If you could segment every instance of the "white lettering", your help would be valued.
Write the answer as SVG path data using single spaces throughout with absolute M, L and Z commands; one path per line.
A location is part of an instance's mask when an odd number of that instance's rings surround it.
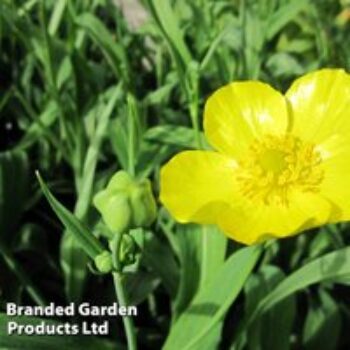
M 7 333 L 8 335 L 12 335 L 13 334 L 16 329 L 17 331 L 18 326 L 17 322 L 11 321 L 12 322 L 8 322 Z
M 6 314 L 9 316 L 13 316 L 17 315 L 17 305 L 14 303 L 7 303 L 6 308 Z
M 129 306 L 128 309 L 128 316 L 137 316 L 138 312 L 137 311 L 137 307 L 135 306 Z
M 82 303 L 79 307 L 79 314 L 83 316 L 89 316 L 90 314 L 90 307 L 89 303 Z
M 85 335 L 108 335 L 109 333 L 109 323 L 110 322 L 106 321 L 101 324 L 98 324 L 94 322 L 89 325 L 87 322 L 83 322 L 82 325 L 82 334 Z

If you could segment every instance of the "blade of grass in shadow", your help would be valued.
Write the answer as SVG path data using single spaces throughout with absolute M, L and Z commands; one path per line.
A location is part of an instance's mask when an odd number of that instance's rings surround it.
M 314 284 L 328 281 L 341 284 L 344 279 L 344 284 L 350 275 L 350 246 L 325 255 L 308 263 L 287 277 L 259 302 L 254 312 L 250 314 L 240 326 L 236 338 L 236 344 L 241 342 L 245 329 L 269 310 L 283 300 L 297 292 L 302 290 Z
M 43 306 L 48 305 L 43 295 L 33 283 L 26 272 L 18 262 L 8 248 L 0 243 L 0 254 L 9 268 L 16 276 L 30 296 L 34 300 L 37 305 Z
M 333 252 L 312 261 L 299 269 L 286 278 L 270 293 L 260 302 L 255 314 L 251 317 L 254 318 L 265 312 L 278 303 L 294 293 L 314 284 L 335 279 L 339 282 L 341 277 L 345 277 L 350 275 L 350 246 Z
M 126 86 L 130 87 L 132 83 L 132 78 L 129 66 L 128 59 L 124 47 L 117 42 L 112 36 L 105 26 L 97 17 L 90 13 L 83 13 L 76 18 L 75 21 L 77 25 L 85 30 L 93 40 L 100 48 L 106 59 L 116 76 L 124 82 Z
M 16 234 L 21 217 L 28 199 L 28 172 L 29 164 L 27 154 L 22 151 L 15 150 L 15 151 L 0 152 L 0 254 L 8 267 L 20 281 L 28 293 L 38 305 L 45 305 L 46 302 L 40 292 L 30 279 L 28 275 L 17 261 L 10 248 L 16 236 Z

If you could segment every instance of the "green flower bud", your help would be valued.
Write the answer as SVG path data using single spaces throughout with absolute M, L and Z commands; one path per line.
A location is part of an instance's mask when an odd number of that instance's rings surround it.
M 107 190 L 127 190 L 131 187 L 133 186 L 133 181 L 131 177 L 126 171 L 122 170 L 114 174 L 110 180 L 107 187 Z
M 122 238 L 119 254 L 119 259 L 120 261 L 124 266 L 133 264 L 136 260 L 136 255 L 139 253 L 139 249 L 133 237 L 128 234 L 124 234 Z
M 129 227 L 131 223 L 132 216 L 131 207 L 130 209 L 128 194 L 123 191 L 118 191 L 120 190 L 110 192 L 107 187 L 107 189 L 100 192 L 96 195 L 94 199 L 94 203 L 96 207 L 100 212 L 102 216 L 104 221 L 110 230 L 116 233 L 122 233 L 126 231 Z
M 157 211 L 155 200 L 152 193 L 150 180 L 142 180 L 138 182 L 132 179 L 129 174 L 124 171 L 119 171 L 110 180 L 106 188 L 97 194 L 94 198 L 94 204 L 101 214 L 104 221 L 110 230 L 117 234 L 126 233 L 129 229 L 148 226 L 155 220 Z
M 102 253 L 95 257 L 94 261 L 97 269 L 102 273 L 108 273 L 112 271 L 113 267 L 113 263 L 111 254 L 107 251 L 102 252 Z
M 144 180 L 134 187 L 130 196 L 130 200 L 133 214 L 133 228 L 150 226 L 156 218 L 157 212 L 156 204 L 152 193 L 150 181 L 148 180 Z

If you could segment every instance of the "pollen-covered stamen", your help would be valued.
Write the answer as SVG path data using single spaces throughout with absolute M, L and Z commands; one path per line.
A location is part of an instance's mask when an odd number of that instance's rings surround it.
M 242 193 L 247 197 L 251 199 L 261 201 L 267 204 L 276 203 L 284 205 L 288 205 L 288 195 L 292 189 L 297 189 L 303 192 L 317 192 L 324 175 L 321 165 L 321 157 L 319 153 L 312 144 L 306 143 L 291 135 L 277 136 L 267 135 L 263 139 L 254 141 L 250 148 L 246 157 L 239 162 L 240 168 L 239 174 L 237 177 Z

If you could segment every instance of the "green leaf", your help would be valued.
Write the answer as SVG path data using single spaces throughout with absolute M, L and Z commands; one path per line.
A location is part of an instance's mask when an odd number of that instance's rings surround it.
M 340 334 L 342 319 L 340 309 L 337 303 L 326 291 L 320 290 L 318 300 L 311 299 L 309 309 L 304 326 L 303 335 L 303 349 L 310 350 L 316 350 L 320 349 L 325 350 L 334 350 L 338 349 L 338 342 Z
M 276 305 L 249 326 L 247 337 L 248 349 L 255 350 L 263 349 L 276 350 L 286 350 L 290 349 L 290 337 L 295 315 L 295 298 L 293 295 Z M 269 265 L 265 265 L 257 273 L 251 276 L 245 286 L 246 296 L 246 309 L 245 313 L 247 318 L 252 314 L 259 303 L 263 298 L 267 294 L 279 283 L 285 278 L 283 271 L 275 266 Z M 274 332 L 269 331 L 273 328 Z
M 18 146 L 21 148 L 25 148 L 30 146 L 34 143 L 38 141 L 44 135 L 46 136 L 47 132 L 49 132 L 49 129 L 52 125 L 57 119 L 59 111 L 56 102 L 51 99 L 43 109 L 43 111 L 31 125 L 27 128 L 26 132 L 23 137 Z
M 0 244 L 0 254 L 9 269 L 17 277 L 20 282 L 22 287 L 26 289 L 28 293 L 37 304 L 41 306 L 45 306 L 47 304 L 45 299 L 41 293 L 31 280 L 28 274 L 17 261 L 10 250 L 4 245 Z
M 285 5 L 280 7 L 271 17 L 268 24 L 267 29 L 267 36 L 266 34 L 268 40 L 272 39 L 276 34 L 281 31 L 282 28 L 296 17 L 301 11 L 309 6 L 309 0 L 292 0 L 285 3 Z
M 265 42 L 265 27 L 263 22 L 254 8 L 247 8 L 244 14 L 243 29 L 244 27 L 243 36 L 243 50 L 245 62 L 245 73 L 247 77 L 253 79 L 257 79 L 259 75 L 261 67 L 262 62 L 261 57 L 261 52 Z
M 314 260 L 297 270 L 284 280 L 270 293 L 260 302 L 255 314 L 253 315 L 251 320 L 262 313 L 266 311 L 287 297 L 294 293 L 304 289 L 311 285 L 322 282 L 335 279 L 339 279 L 350 275 L 350 246 L 333 252 Z
M 154 273 L 141 271 L 133 274 L 126 274 L 124 278 L 124 283 L 126 291 L 128 303 L 130 305 L 137 305 L 144 301 L 154 290 L 158 287 L 160 280 Z
M 186 127 L 174 125 L 162 125 L 150 128 L 145 132 L 144 137 L 146 140 L 166 144 L 179 146 L 185 148 L 196 148 L 196 143 L 195 134 L 193 129 Z M 202 139 L 202 143 L 206 142 L 203 134 L 201 134 Z
M 86 153 L 81 177 L 78 182 L 78 198 L 74 212 L 79 219 L 83 219 L 87 212 L 91 203 L 91 199 L 93 190 L 93 186 L 97 164 L 100 156 L 100 150 L 102 142 L 106 134 L 110 118 L 118 100 L 121 96 L 122 92 L 120 84 L 118 86 L 106 91 L 101 98 L 107 102 L 103 103 L 103 107 L 96 121 L 95 127 L 95 131 L 90 140 L 90 143 Z
M 165 39 L 168 43 L 174 53 L 174 55 L 180 57 L 183 65 L 185 66 L 192 61 L 191 55 L 187 47 L 183 38 L 183 33 L 179 25 L 177 16 L 172 8 L 169 0 L 164 0 L 160 1 L 154 0 L 147 0 L 147 2 L 151 11 L 150 12 L 162 33 Z
M 176 83 L 176 80 L 160 87 L 154 91 L 151 92 L 145 97 L 144 102 L 147 105 L 159 105 L 163 103 L 168 100 L 172 91 L 175 87 L 177 82 Z
M 180 273 L 180 283 L 174 306 L 175 317 L 178 317 L 188 306 L 199 288 L 205 288 L 206 283 L 212 279 L 216 274 L 221 266 L 224 262 L 225 258 L 227 240 L 224 235 L 219 229 L 212 225 L 180 225 L 176 236 L 179 247 L 179 256 L 181 268 Z
M 219 33 L 215 39 L 211 41 L 211 43 L 205 55 L 200 64 L 200 69 L 204 74 L 205 70 L 217 51 L 217 50 L 225 39 L 229 37 L 231 44 L 236 39 L 237 43 L 235 44 L 241 43 L 239 42 L 241 35 L 241 30 L 238 25 L 229 25 Z
M 143 143 L 138 158 L 136 170 L 137 178 L 148 178 L 155 169 L 163 164 L 174 152 L 172 145 L 166 145 L 144 142 Z
M 143 252 L 143 261 L 147 266 L 152 268 L 155 273 L 160 277 L 164 286 L 172 298 L 176 295 L 176 293 L 178 286 L 179 276 L 178 265 L 172 252 L 168 245 L 165 244 L 158 238 L 150 232 L 145 232 L 145 240 Z
M 189 305 L 197 291 L 199 286 L 201 274 L 201 251 L 202 237 L 201 226 L 192 224 L 186 225 L 179 225 L 176 236 L 179 248 L 180 274 L 179 288 L 178 288 L 174 305 L 174 309 L 175 317 L 178 317 Z
M 189 307 L 179 318 L 172 328 L 164 346 L 164 350 L 171 350 L 180 349 L 185 350 L 194 349 L 204 336 L 213 330 L 222 319 L 229 308 L 235 300 L 242 289 L 245 282 L 252 270 L 260 254 L 261 246 L 252 246 L 241 249 L 230 257 L 211 280 L 207 282 L 205 288 L 200 289 Z
M 79 220 L 58 201 L 51 193 L 38 172 L 36 174 L 43 192 L 51 207 L 59 218 L 62 223 L 68 231 L 72 234 L 79 243 L 82 249 L 93 259 L 104 251 L 103 247 L 96 237 L 87 229 L 84 226 Z
M 81 302 L 82 296 L 84 290 L 87 273 L 88 256 L 87 256 L 86 252 L 82 250 L 80 244 L 70 232 L 71 231 L 66 231 L 62 237 L 60 244 L 60 264 L 63 272 L 64 278 L 64 287 L 66 296 L 69 301 L 74 302 Z
M 54 321 L 32 317 L 26 317 L 20 316 L 16 317 L 10 316 L 0 313 L 0 348 L 5 349 L 48 350 L 46 349 L 55 350 L 94 350 L 98 349 L 105 350 L 120 350 L 125 348 L 117 343 L 91 337 L 82 336 L 42 335 L 38 336 L 32 335 L 18 335 L 16 334 L 8 335 L 7 331 L 8 323 L 11 322 L 16 322 L 22 325 L 38 325 L 43 322 L 48 325 L 59 325 L 60 323 Z
M 94 125 L 94 131 L 91 137 L 89 146 L 87 150 L 81 175 L 77 177 L 76 182 L 77 186 L 78 198 L 75 205 L 74 214 L 77 218 L 83 221 L 85 218 L 91 205 L 91 199 L 94 188 L 94 182 L 97 164 L 100 156 L 100 148 L 108 127 L 110 118 L 117 102 L 121 95 L 121 89 L 119 85 L 108 90 L 100 96 L 102 100 L 92 112 L 96 118 Z M 66 231 L 61 241 L 60 254 L 60 260 L 65 280 L 65 289 L 68 300 L 75 301 L 80 301 L 83 292 L 85 279 L 87 274 L 87 256 L 80 248 L 80 243 L 70 233 Z
M 285 53 L 277 53 L 271 55 L 266 62 L 266 67 L 269 71 L 269 72 L 273 73 L 276 78 L 280 77 L 283 78 L 293 77 L 304 74 L 304 70 L 303 66 L 299 63 L 295 57 L 289 54 Z
M 128 169 L 128 135 L 126 125 L 126 116 L 121 116 L 111 121 L 108 130 L 108 134 L 111 145 L 115 155 L 120 164 L 122 169 Z
M 222 233 L 218 227 L 213 225 L 201 225 L 201 270 L 200 287 L 202 287 L 215 276 L 220 267 L 224 263 L 227 245 L 227 240 L 226 236 Z
M 24 209 L 27 199 L 29 178 L 28 167 L 29 167 L 27 154 L 21 151 L 15 150 L 0 153 L 0 242 L 4 244 L 8 245 L 13 237 L 19 223 L 20 217 Z
M 114 73 L 128 85 L 130 81 L 130 74 L 128 60 L 124 49 L 122 45 L 117 42 L 112 36 L 103 23 L 94 15 L 90 13 L 83 13 L 75 19 L 76 24 L 85 30 L 92 38 L 100 48 L 114 72 Z
M 51 36 L 55 35 L 59 27 L 63 17 L 67 4 L 68 0 L 57 0 L 55 4 L 50 20 L 48 28 L 48 31 Z

